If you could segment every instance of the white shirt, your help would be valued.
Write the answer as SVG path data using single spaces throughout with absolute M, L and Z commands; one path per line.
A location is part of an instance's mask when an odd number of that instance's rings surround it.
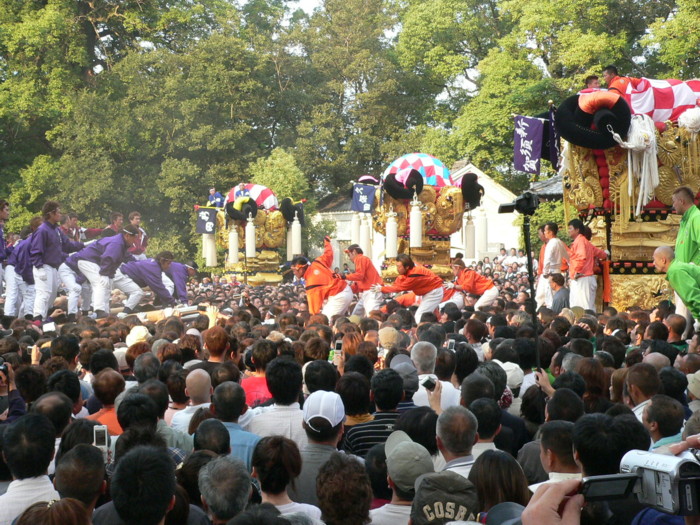
M 536 385 L 536 376 L 534 372 L 528 374 L 524 374 L 518 397 L 521 398 L 523 397 L 525 393 L 531 386 Z
M 441 408 L 444 410 L 450 407 L 460 405 L 460 391 L 449 382 L 445 381 L 441 381 L 442 385 L 441 402 Z M 434 374 L 419 374 L 419 388 L 413 397 L 413 401 L 416 406 L 430 406 L 425 387 L 423 387 L 421 383 L 423 379 L 431 375 L 435 378 Z
M 210 402 L 197 405 L 190 405 L 173 415 L 172 421 L 170 426 L 174 429 L 189 435 L 188 428 L 189 430 L 189 424 L 195 412 L 200 408 L 209 408 Z
M 475 460 L 473 455 L 470 455 L 457 458 L 446 463 L 444 471 L 451 471 L 462 476 L 467 480 L 470 472 Z
M 254 410 L 249 412 L 254 412 L 253 417 L 243 424 L 239 418 L 239 423 L 244 429 L 257 435 L 263 437 L 274 435 L 282 435 L 294 441 L 300 448 L 308 443 L 308 438 L 302 426 L 303 420 L 303 413 L 298 402 L 296 402 L 288 406 L 274 404 L 266 407 L 259 407 Z
M 534 493 L 540 486 L 561 481 L 573 479 L 582 479 L 582 473 L 565 473 L 549 472 L 549 480 L 531 485 L 528 487 L 530 491 Z
M 498 450 L 493 442 L 478 442 L 472 446 L 472 454 L 475 460 L 483 453 L 488 450 Z
M 546 244 L 543 266 L 543 275 L 547 275 L 551 273 L 561 273 L 561 268 L 562 260 L 564 259 L 568 260 L 569 256 L 564 243 L 559 238 L 551 238 Z
M 410 518 L 411 505 L 399 505 L 390 503 L 370 511 L 370 525 L 407 525 Z
M 46 474 L 38 477 L 12 481 L 9 486 L 6 493 L 0 497 L 0 525 L 9 525 L 22 513 L 29 507 L 35 503 L 45 501 L 57 500 L 61 498 Z
M 288 504 L 275 506 L 279 511 L 281 515 L 285 515 L 297 513 L 301 513 L 311 517 L 316 520 L 320 520 L 322 514 L 321 510 L 317 507 L 313 505 L 302 503 L 293 502 Z
M 632 411 L 639 421 L 643 423 L 643 415 L 646 405 L 650 403 L 651 399 L 647 399 L 649 400 L 644 401 L 633 408 Z

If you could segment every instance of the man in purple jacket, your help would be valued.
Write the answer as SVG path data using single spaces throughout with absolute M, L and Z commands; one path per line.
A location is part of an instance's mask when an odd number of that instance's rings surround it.
M 132 261 L 124 264 L 117 270 L 114 280 L 114 286 L 126 294 L 127 298 L 124 304 L 123 314 L 131 314 L 144 296 L 143 287 L 149 287 L 163 305 L 173 305 L 177 302 L 165 287 L 162 280 L 162 273 L 167 270 L 173 261 L 174 256 L 171 252 L 165 251 L 158 254 L 155 259 L 151 258 L 143 260 Z
M 164 270 L 163 279 L 163 283 L 167 290 L 182 304 L 188 304 L 187 283 L 189 279 L 195 276 L 198 270 L 197 264 L 191 260 L 186 263 L 172 262 L 168 269 Z
M 10 215 L 9 210 L 9 204 L 5 199 L 0 199 L 0 296 L 3 292 L 3 265 L 10 254 L 7 248 L 4 236 L 4 223 L 8 220 Z
M 103 238 L 87 246 L 79 252 L 72 255 L 66 260 L 67 266 L 74 270 L 78 270 L 89 281 L 92 288 L 92 303 L 97 319 L 107 316 L 110 309 L 109 304 L 113 280 L 117 270 L 122 263 L 134 260 L 128 252 L 128 248 L 133 244 L 138 234 L 138 230 L 133 225 L 127 225 L 122 227 L 118 235 Z M 85 305 L 82 310 L 86 310 Z
M 49 200 L 43 205 L 42 212 L 44 221 L 32 237 L 29 253 L 30 262 L 32 266 L 36 290 L 33 312 L 34 320 L 42 320 L 46 318 L 49 309 L 56 297 L 59 284 L 62 279 L 59 273 L 59 269 L 69 253 L 79 250 L 85 245 L 78 242 L 72 241 L 62 232 L 58 224 L 61 216 L 60 206 L 58 202 Z
M 40 225 L 42 221 L 40 217 L 33 217 L 28 226 L 21 231 L 21 239 L 17 242 L 8 258 L 5 270 L 6 292 L 5 315 L 10 317 L 25 316 L 32 316 L 34 300 L 34 282 L 28 255 L 32 235 Z

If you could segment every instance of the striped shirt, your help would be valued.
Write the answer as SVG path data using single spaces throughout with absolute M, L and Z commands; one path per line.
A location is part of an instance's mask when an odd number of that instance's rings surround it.
M 385 443 L 389 436 L 394 430 L 395 423 L 399 416 L 399 412 L 378 412 L 374 414 L 374 420 L 356 425 L 347 431 L 342 447 L 346 452 L 351 453 L 364 458 L 369 450 L 375 445 Z

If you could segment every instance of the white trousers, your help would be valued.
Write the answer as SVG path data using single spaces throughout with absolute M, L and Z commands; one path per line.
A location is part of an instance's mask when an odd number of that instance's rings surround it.
M 49 307 L 52 306 L 57 294 L 59 282 L 59 273 L 57 269 L 47 265 L 42 266 L 45 273 L 45 280 L 38 278 L 38 269 L 34 266 L 33 272 L 35 283 L 35 299 L 33 309 L 33 315 L 35 318 L 40 316 L 42 319 L 46 319 Z
M 550 284 L 550 280 L 541 275 L 538 280 L 536 292 L 536 297 L 535 297 L 538 309 L 543 306 L 546 306 L 547 308 L 551 308 L 553 301 L 553 293 Z
M 113 283 L 113 285 L 127 295 L 127 298 L 124 302 L 124 307 L 133 310 L 138 304 L 145 294 L 139 285 L 132 280 L 128 275 L 124 274 L 119 270 L 117 270 Z
M 3 285 L 3 279 L 7 277 L 4 276 L 4 269 L 1 263 L 0 266 L 0 295 L 2 295 L 4 290 Z
M 107 276 L 99 274 L 100 267 L 95 263 L 89 261 L 81 260 L 77 262 L 79 269 L 90 283 L 92 290 L 92 303 L 94 310 L 101 310 L 107 313 L 110 312 L 109 304 L 112 286 L 112 280 Z
M 494 300 L 499 297 L 499 292 L 498 287 L 494 286 L 483 293 L 474 306 L 475 311 L 477 311 L 482 307 L 487 307 L 491 306 Z
M 455 304 L 459 309 L 463 308 L 465 303 L 464 298 L 464 294 L 461 292 L 455 292 L 451 298 L 447 300 L 440 303 L 439 307 L 440 311 L 446 304 L 451 303 Z M 444 291 L 443 294 L 444 296 Z
M 22 304 L 22 308 L 21 312 L 19 312 L 21 316 L 33 315 L 34 303 L 35 303 L 36 289 L 35 284 L 27 284 L 17 273 L 15 277 L 19 277 L 21 281 L 20 291 L 22 291 L 22 297 L 23 295 Z
M 417 310 L 415 313 L 415 319 L 418 324 L 423 313 L 428 312 L 434 312 L 439 306 L 443 299 L 443 289 L 442 286 L 433 290 L 422 296 Z
M 360 293 L 358 302 L 353 310 L 352 315 L 357 315 L 361 317 L 369 313 L 374 310 L 379 309 L 383 299 L 383 294 L 380 292 L 372 292 L 371 290 L 367 290 Z
M 171 295 L 174 295 L 175 290 L 175 286 L 173 281 L 164 273 L 161 274 L 163 284 L 164 286 L 168 291 Z M 182 301 L 181 297 L 179 300 Z
M 346 287 L 342 291 L 335 295 L 328 298 L 325 305 L 323 307 L 321 312 L 328 317 L 329 321 L 331 321 L 332 317 L 336 315 L 345 315 L 353 299 L 353 294 L 349 284 L 346 284 Z
M 586 310 L 586 309 L 595 311 L 595 302 L 597 286 L 596 276 L 588 276 L 586 277 L 580 277 L 575 280 L 570 280 L 570 307 L 578 306 Z
M 64 262 L 59 268 L 59 274 L 61 281 L 65 287 L 67 292 L 67 314 L 77 314 L 79 305 L 79 300 L 83 289 L 82 285 L 77 283 L 77 277 L 71 268 Z
M 683 339 L 689 339 L 693 336 L 694 330 L 694 319 L 690 311 L 684 303 L 678 294 L 674 292 L 675 300 L 675 313 L 682 316 L 686 318 L 686 329 L 683 335 Z
M 20 275 L 19 280 L 14 270 L 14 265 L 9 265 L 5 267 L 4 276 L 6 284 L 5 289 L 5 300 L 4 311 L 6 316 L 17 317 L 22 305 L 23 295 L 20 289 L 20 283 L 25 284 Z

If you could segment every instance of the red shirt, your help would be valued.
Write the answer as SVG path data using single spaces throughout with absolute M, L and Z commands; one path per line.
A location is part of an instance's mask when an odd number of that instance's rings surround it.
M 306 282 L 306 294 L 309 313 L 312 315 L 319 313 L 322 307 L 324 299 L 336 295 L 344 290 L 347 285 L 346 281 L 339 277 L 335 277 L 331 268 L 333 261 L 333 250 L 330 242 L 325 241 L 324 253 L 313 261 L 309 266 L 304 275 Z
M 460 274 L 457 280 L 457 284 L 462 287 L 465 292 L 481 296 L 486 291 L 494 287 L 494 284 L 492 280 L 480 274 L 473 270 L 463 270 Z
M 355 271 L 347 275 L 346 279 L 357 283 L 356 287 L 358 292 L 363 292 L 370 289 L 371 286 L 377 284 L 382 284 L 382 279 L 377 271 L 370 258 L 362 254 L 358 254 L 354 259 Z
M 585 276 L 589 276 L 593 275 L 593 271 L 596 259 L 605 260 L 607 256 L 604 251 L 592 245 L 584 235 L 579 234 L 573 242 L 570 249 L 569 270 L 569 275 L 572 279 L 578 274 Z
M 417 264 L 415 267 L 411 269 L 404 275 L 399 275 L 396 279 L 393 285 L 388 285 L 382 286 L 381 291 L 385 293 L 408 291 L 412 291 L 418 296 L 422 296 L 434 290 L 443 286 L 443 282 L 441 278 L 425 267 Z

